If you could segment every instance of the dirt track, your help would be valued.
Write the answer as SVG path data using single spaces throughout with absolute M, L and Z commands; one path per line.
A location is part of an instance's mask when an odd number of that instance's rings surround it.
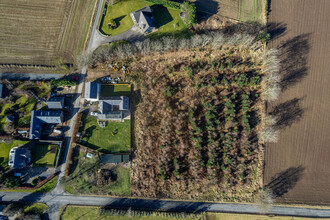
M 281 48 L 281 57 L 282 61 L 281 74 L 283 78 L 282 86 L 283 90 L 279 100 L 268 105 L 268 112 L 277 115 L 279 119 L 277 126 L 280 130 L 280 137 L 277 144 L 267 144 L 265 154 L 265 167 L 264 184 L 272 188 L 277 195 L 282 198 L 277 201 L 318 204 L 325 203 L 330 204 L 330 94 L 330 64 L 329 60 L 330 54 L 330 45 L 329 41 L 330 31 L 330 23 L 329 16 L 330 0 L 272 0 L 269 22 L 273 39 L 270 46 Z

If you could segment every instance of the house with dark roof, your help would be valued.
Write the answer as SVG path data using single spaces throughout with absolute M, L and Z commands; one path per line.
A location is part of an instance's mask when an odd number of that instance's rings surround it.
M 9 153 L 9 157 L 8 166 L 11 168 L 16 169 L 20 169 L 26 167 L 31 161 L 31 153 L 29 149 L 15 147 L 11 149 Z
M 90 101 L 98 101 L 99 97 L 100 84 L 96 82 L 86 82 L 85 85 L 85 92 L 84 96 L 85 100 Z
M 5 122 L 8 123 L 14 123 L 15 117 L 11 115 L 7 115 L 9 116 L 6 116 Z
M 148 6 L 146 6 L 131 13 L 130 14 L 130 15 L 134 23 L 135 24 L 139 26 L 139 27 L 145 35 L 146 34 L 150 33 L 155 30 L 156 30 L 156 27 L 153 20 L 152 9 Z
M 43 124 L 56 124 L 63 123 L 63 112 L 61 111 L 32 111 L 31 115 L 30 132 L 30 139 L 32 140 L 36 139 L 40 139 L 41 135 L 42 128 Z
M 128 111 L 129 109 L 129 98 L 126 96 L 112 96 L 108 97 L 102 97 L 102 98 L 99 102 L 99 113 L 101 114 L 98 114 L 99 119 L 104 120 L 122 120 L 123 118 L 123 111 Z
M 46 103 L 49 109 L 63 109 L 64 107 L 64 97 L 62 96 L 53 96 L 48 99 Z

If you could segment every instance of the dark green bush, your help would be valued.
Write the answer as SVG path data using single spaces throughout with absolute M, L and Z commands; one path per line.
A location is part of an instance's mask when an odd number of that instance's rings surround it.
M 54 86 L 75 86 L 77 83 L 73 81 L 65 79 L 58 79 L 54 80 L 51 80 L 51 85 Z

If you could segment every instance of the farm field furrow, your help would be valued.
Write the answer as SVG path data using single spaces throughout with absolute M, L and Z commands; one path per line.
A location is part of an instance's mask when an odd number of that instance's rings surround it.
M 269 21 L 273 38 L 269 47 L 279 47 L 281 51 L 281 59 L 282 93 L 278 101 L 269 103 L 267 111 L 279 118 L 276 126 L 280 129 L 279 141 L 275 144 L 267 144 L 265 150 L 265 163 L 264 184 L 273 190 L 278 197 L 280 202 L 288 202 L 318 204 L 330 204 L 330 162 L 329 158 L 330 154 L 330 119 L 329 115 L 330 103 L 329 99 L 330 91 L 329 59 L 330 55 L 330 44 L 328 39 L 330 32 L 330 26 L 328 12 L 330 8 L 330 0 L 278 0 L 271 2 L 271 9 Z
M 92 16 L 96 1 L 94 0 L 65 0 L 45 1 L 37 0 L 33 1 L 1 0 L 0 5 L 0 64 L 24 64 L 47 65 L 60 65 L 66 63 L 73 63 L 76 56 L 80 54 L 84 47 Z

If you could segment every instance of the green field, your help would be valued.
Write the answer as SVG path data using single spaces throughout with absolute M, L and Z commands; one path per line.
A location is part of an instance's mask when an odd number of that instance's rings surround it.
M 124 152 L 130 152 L 130 120 L 126 120 L 122 122 L 107 121 L 106 127 L 102 128 L 98 125 L 96 117 L 91 116 L 87 116 L 83 117 L 84 125 L 84 129 L 83 133 L 85 134 L 82 139 L 82 143 L 89 147 L 90 147 L 104 153 L 119 152 L 117 151 Z
M 112 6 L 110 4 L 107 6 L 107 10 L 106 14 L 102 19 L 100 25 L 100 30 L 103 34 L 110 35 L 116 35 L 126 31 L 133 26 L 133 22 L 129 14 L 132 12 L 145 6 L 150 6 L 153 10 L 153 14 L 155 21 L 156 26 L 157 26 L 159 30 L 147 36 L 154 37 L 164 35 L 171 34 L 184 31 L 187 29 L 180 17 L 179 18 L 180 11 L 171 9 L 165 7 L 141 0 L 125 0 L 117 3 Z M 107 27 L 110 19 L 114 19 L 119 27 L 113 30 Z
M 286 216 L 273 216 L 259 215 L 239 214 L 219 213 L 207 213 L 207 220 L 305 220 L 320 219 L 318 218 L 305 218 Z
M 126 84 L 120 84 L 112 85 L 114 84 L 110 84 L 108 85 L 103 85 L 101 86 L 100 95 L 101 97 L 118 96 L 130 96 L 131 92 L 131 86 Z
M 53 167 L 55 166 L 55 162 L 56 156 L 58 150 L 57 149 L 58 146 L 56 145 L 37 144 L 36 144 L 33 148 L 32 153 L 32 162 L 34 166 L 38 166 Z
M 0 168 L 4 170 L 8 168 L 8 164 L 9 154 L 10 149 L 14 147 L 18 147 L 26 144 L 30 142 L 28 141 L 24 141 L 14 140 L 10 143 L 0 143 Z
M 149 216 L 141 214 L 136 217 L 134 216 L 129 216 L 125 215 L 121 216 L 108 214 L 100 214 L 100 207 L 87 207 L 71 206 L 67 206 L 61 218 L 63 220 L 73 220 L 77 219 L 84 220 L 100 220 L 98 219 L 107 220 L 124 220 L 128 219 L 135 220 L 176 220 L 180 219 L 193 220 L 200 220 L 202 219 L 202 215 L 199 216 L 195 215 L 192 217 L 186 216 L 185 218 L 175 217 L 170 217 L 172 213 L 165 213 L 167 212 L 159 213 L 161 212 L 150 213 L 150 215 Z

